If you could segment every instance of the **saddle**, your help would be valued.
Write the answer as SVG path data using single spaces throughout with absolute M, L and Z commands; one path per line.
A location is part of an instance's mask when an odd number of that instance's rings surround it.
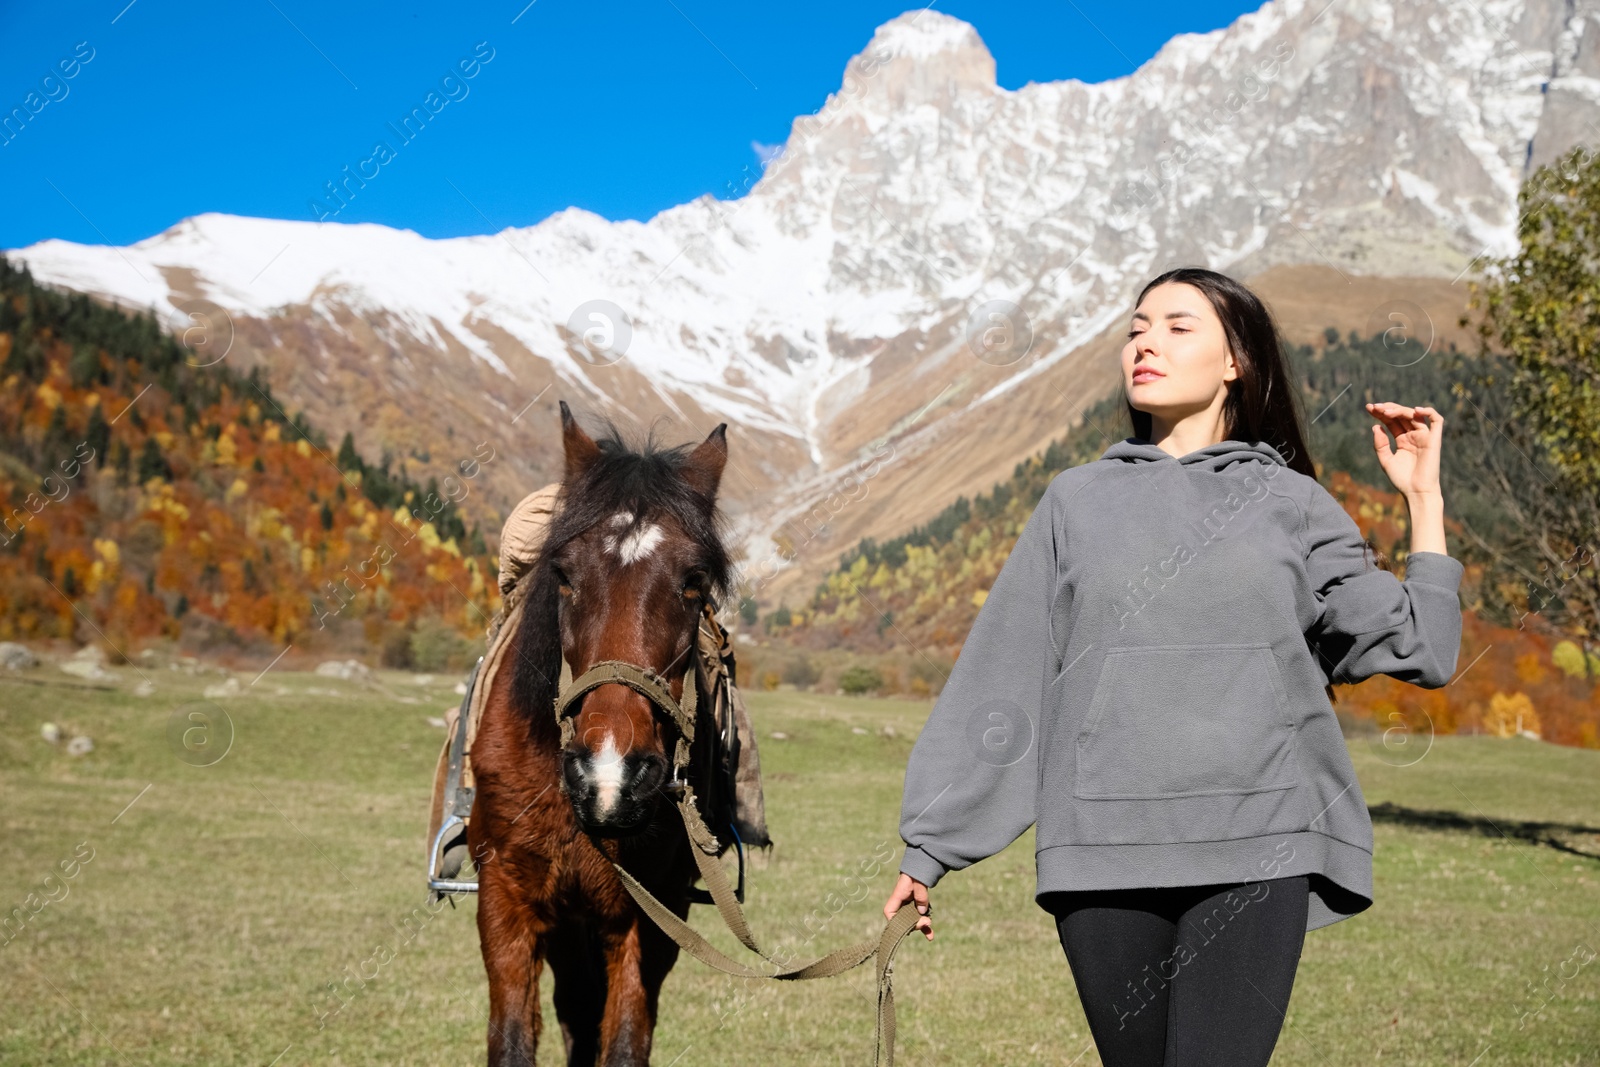
M 502 608 L 490 627 L 486 651 L 472 669 L 461 704 L 446 714 L 446 737 L 436 765 L 428 835 L 428 880 L 435 899 L 451 893 L 477 892 L 477 881 L 460 876 L 468 858 L 467 833 L 475 789 L 470 752 L 492 684 L 514 643 L 535 556 L 555 508 L 559 484 L 532 493 L 520 503 L 506 522 L 501 551 Z M 684 683 L 698 685 L 701 696 L 696 702 L 697 731 L 712 736 L 710 764 L 696 790 L 716 856 L 736 843 L 740 854 L 740 900 L 743 895 L 743 849 L 772 847 L 766 825 L 760 765 L 754 730 L 736 680 L 737 663 L 729 635 L 716 619 L 716 603 L 708 597 L 699 620 L 693 673 Z M 561 688 L 571 683 L 570 668 L 563 662 Z M 690 899 L 710 903 L 709 896 L 694 894 Z

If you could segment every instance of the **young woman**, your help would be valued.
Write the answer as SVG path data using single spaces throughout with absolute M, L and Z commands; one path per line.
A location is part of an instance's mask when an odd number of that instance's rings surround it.
M 1434 408 L 1368 402 L 1376 458 L 1410 507 L 1411 541 L 1404 582 L 1376 565 L 1356 524 L 1314 477 L 1291 380 L 1271 314 L 1244 285 L 1208 269 L 1181 268 L 1152 279 L 1139 295 L 1121 362 L 1134 436 L 1112 445 L 1099 460 L 1057 474 L 1019 536 L 908 759 L 900 827 L 906 847 L 885 915 L 914 900 L 926 938 L 933 938 L 928 890 L 944 875 L 999 852 L 1036 822 L 1037 901 L 1053 918 L 1101 1058 L 1108 1067 L 1246 1067 L 1268 1063 L 1284 1019 L 1305 933 L 1355 915 L 1372 904 L 1371 822 L 1330 702 L 1331 686 L 1384 673 L 1426 688 L 1443 687 L 1455 671 L 1461 628 L 1458 592 L 1463 564 L 1446 554 L 1439 475 L 1443 420 Z

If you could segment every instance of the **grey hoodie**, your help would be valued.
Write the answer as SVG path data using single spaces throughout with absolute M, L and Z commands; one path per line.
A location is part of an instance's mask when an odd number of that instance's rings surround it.
M 1372 824 L 1325 687 L 1383 673 L 1428 689 L 1445 686 L 1455 670 L 1461 634 L 1460 561 L 1439 552 L 1412 552 L 1404 581 L 1377 567 L 1356 523 L 1318 482 L 1297 472 L 1268 444 L 1227 440 L 1175 458 L 1151 442 L 1130 438 L 1112 445 L 1099 460 L 1063 471 L 1051 482 L 998 575 L 908 760 L 899 830 L 907 846 L 899 869 L 926 885 L 1002 850 L 1036 822 L 1037 903 L 1048 891 L 1225 883 L 1312 874 L 1307 931 L 1353 916 L 1372 904 Z

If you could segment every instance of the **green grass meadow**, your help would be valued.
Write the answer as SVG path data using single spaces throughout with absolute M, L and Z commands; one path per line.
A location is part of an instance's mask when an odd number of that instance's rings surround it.
M 457 701 L 450 677 L 430 685 L 387 671 L 362 684 L 275 669 L 216 702 L 232 721 L 231 748 L 210 767 L 184 763 L 170 725 L 220 677 L 145 668 L 153 695 L 133 696 L 140 670 L 118 667 L 115 689 L 78 689 L 51 667 L 0 678 L 0 819 L 7 862 L 0 876 L 0 910 L 27 918 L 0 951 L 0 1064 L 414 1065 L 482 1062 L 487 998 L 470 896 L 436 911 L 426 906 L 422 841 L 432 769 L 444 732 L 426 721 Z M 1360 737 L 1349 742 L 1368 802 L 1377 808 L 1376 905 L 1361 916 L 1309 934 L 1275 1065 L 1600 1065 L 1600 852 L 1600 838 L 1569 827 L 1600 827 L 1600 754 L 1525 741 L 1450 737 L 1391 751 Z M 904 765 L 929 703 L 752 690 L 775 851 L 751 877 L 747 912 L 766 945 L 808 957 L 877 932 L 901 851 L 896 825 Z M 908 938 L 895 958 L 900 1063 L 919 1065 L 1092 1065 L 1098 1062 L 1051 919 L 1035 905 L 1032 830 L 1003 853 L 940 882 L 936 939 Z M 666 983 L 652 1061 L 664 1067 L 871 1064 L 875 994 L 870 966 L 821 983 L 744 982 L 682 957 Z M 563 1062 L 546 970 L 541 1063 Z M 747 955 L 706 907 L 690 919 L 729 955 Z M 1531 840 L 1547 822 L 1572 852 Z M 95 741 L 87 756 L 63 751 L 77 732 Z M 60 745 L 40 740 L 44 721 L 64 726 Z

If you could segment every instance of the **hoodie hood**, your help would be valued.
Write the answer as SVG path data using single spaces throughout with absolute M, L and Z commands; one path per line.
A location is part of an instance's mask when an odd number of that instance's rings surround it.
M 1250 462 L 1272 463 L 1288 468 L 1288 463 L 1278 451 L 1264 442 L 1247 442 L 1231 439 L 1215 443 L 1190 452 L 1180 457 L 1175 457 L 1157 445 L 1143 439 L 1131 437 L 1111 445 L 1102 456 L 1101 460 L 1113 460 L 1130 463 L 1172 462 L 1213 471 L 1221 471 L 1237 463 Z

